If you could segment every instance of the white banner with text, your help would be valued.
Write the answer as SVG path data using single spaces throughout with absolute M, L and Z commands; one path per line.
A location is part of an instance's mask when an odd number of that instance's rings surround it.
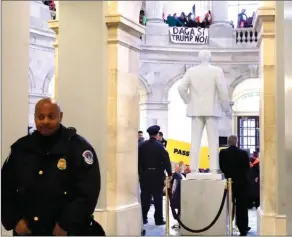
M 203 28 L 197 27 L 199 28 L 178 27 L 170 27 L 169 29 L 170 35 L 170 39 L 172 43 L 191 44 L 199 44 L 203 45 L 204 44 L 208 44 L 209 40 L 208 28 Z

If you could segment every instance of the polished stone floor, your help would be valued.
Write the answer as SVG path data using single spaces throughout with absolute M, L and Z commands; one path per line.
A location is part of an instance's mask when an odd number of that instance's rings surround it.
M 165 226 L 156 226 L 154 222 L 154 207 L 152 204 L 149 212 L 148 215 L 148 224 L 143 226 L 146 231 L 146 235 L 151 236 L 160 236 L 165 235 Z M 256 236 L 257 234 L 257 214 L 255 209 L 249 211 L 249 225 L 251 228 L 251 229 L 248 234 L 250 236 Z M 179 235 L 178 231 L 175 229 L 170 228 L 170 235 Z M 171 214 L 170 215 L 170 227 L 178 223 L 173 219 L 173 218 Z M 236 228 L 234 228 L 234 235 L 239 235 L 238 229 Z

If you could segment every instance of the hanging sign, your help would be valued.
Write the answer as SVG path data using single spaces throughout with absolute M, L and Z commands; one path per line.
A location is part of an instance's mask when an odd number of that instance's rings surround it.
M 189 44 L 197 44 L 201 45 L 208 44 L 209 40 L 209 29 L 207 28 L 203 28 L 197 27 L 199 28 L 178 27 L 170 27 L 169 29 L 170 35 L 170 39 L 172 43 Z

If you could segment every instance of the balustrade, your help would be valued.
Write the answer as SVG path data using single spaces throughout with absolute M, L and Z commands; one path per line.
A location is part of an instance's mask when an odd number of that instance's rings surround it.
M 236 44 L 240 44 L 255 43 L 258 41 L 258 32 L 253 28 L 238 28 L 234 29 L 235 34 L 235 38 Z

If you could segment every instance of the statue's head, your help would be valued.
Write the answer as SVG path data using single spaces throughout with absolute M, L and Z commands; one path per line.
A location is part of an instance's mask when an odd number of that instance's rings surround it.
M 203 51 L 200 51 L 198 55 L 198 59 L 202 62 L 210 62 L 211 60 L 211 55 L 210 51 L 206 50 L 201 50 Z

